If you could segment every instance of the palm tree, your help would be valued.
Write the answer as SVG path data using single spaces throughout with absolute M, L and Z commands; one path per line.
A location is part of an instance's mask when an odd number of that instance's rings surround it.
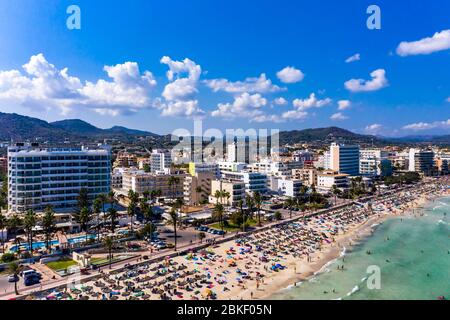
M 201 186 L 197 186 L 195 189 L 195 190 L 198 196 L 199 195 L 202 193 L 202 189 Z
M 15 280 L 18 279 L 20 273 L 22 268 L 21 267 L 20 265 L 15 262 L 13 262 L 9 264 L 8 268 L 10 273 L 14 276 Z M 18 289 L 17 285 L 18 281 L 14 281 L 14 287 L 16 296 L 17 295 L 19 295 Z
M 96 216 L 96 221 L 97 237 L 97 241 L 100 241 L 100 217 L 99 217 L 101 210 L 101 200 L 98 195 L 94 200 L 92 210 L 93 208 L 93 212 Z
M 205 232 L 199 232 L 198 236 L 200 240 L 200 242 L 201 244 L 203 240 L 206 236 Z
M 213 212 L 215 219 L 217 219 L 219 223 L 219 227 L 220 225 L 222 232 L 224 229 L 224 223 L 223 219 L 224 213 L 224 206 L 220 203 L 219 203 L 215 205 Z
M 0 231 L 2 231 L 7 228 L 8 222 L 7 218 L 0 212 Z M 1 237 L 2 245 L 2 252 L 4 252 L 5 246 L 5 239 L 3 237 L 3 233 Z
M 24 229 L 27 236 L 29 246 L 29 250 L 32 254 L 33 250 L 33 228 L 35 228 L 37 222 L 37 218 L 35 213 L 33 209 L 29 209 L 26 213 L 24 219 Z
M 339 189 L 336 184 L 333 184 L 332 187 L 332 192 L 334 196 L 335 201 L 334 201 L 335 203 L 335 207 L 337 203 L 337 195 L 338 195 L 340 190 Z
M 229 205 L 229 199 L 231 196 L 229 192 L 227 191 L 222 191 L 222 197 L 227 199 L 227 205 Z
M 114 191 L 110 191 L 107 196 L 107 200 L 112 208 L 113 207 L 114 207 L 117 201 L 115 197 L 115 195 Z
M 18 228 L 22 225 L 23 222 L 21 218 L 16 214 L 14 214 L 8 219 L 8 223 L 7 227 L 9 231 L 10 231 L 16 235 L 17 233 Z
M 79 194 L 77 198 L 77 204 L 78 208 L 80 211 L 85 207 L 89 207 L 89 199 L 88 194 L 89 192 L 87 188 L 82 188 L 79 190 Z
M 254 201 L 252 196 L 248 194 L 246 196 L 246 202 L 247 206 L 249 209 L 249 216 L 251 217 L 253 215 L 253 211 Z
M 42 218 L 42 225 L 45 236 L 45 241 L 47 250 L 49 250 L 50 246 L 50 240 L 52 236 L 55 229 L 55 217 L 53 208 L 50 204 L 45 210 L 44 214 Z
M 91 212 L 89 208 L 87 207 L 83 207 L 80 212 L 76 218 L 77 221 L 80 225 L 81 229 L 85 232 L 86 241 L 87 243 L 88 237 L 88 227 L 89 223 L 91 220 Z
M 180 178 L 175 176 L 170 176 L 168 180 L 168 185 L 172 190 L 172 200 L 176 199 L 175 198 L 175 193 L 176 187 L 180 182 Z
M 240 210 L 240 212 L 242 219 L 242 231 L 245 232 L 246 218 L 245 211 L 244 213 L 243 206 L 243 201 L 241 198 L 238 203 L 238 206 Z
M 115 231 L 115 225 L 118 218 L 118 214 L 117 210 L 113 207 L 110 207 L 108 210 L 108 218 L 110 219 L 111 223 L 111 230 L 113 234 Z
M 261 195 L 259 191 L 256 191 L 254 194 L 254 202 L 256 207 L 258 211 L 257 216 L 258 214 L 258 225 L 261 226 L 261 212 L 262 199 Z
M 130 230 L 132 234 L 133 232 L 133 219 L 136 215 L 136 211 L 138 203 L 139 198 L 139 194 L 130 189 L 128 193 L 129 202 L 127 210 L 127 213 L 130 218 Z
M 220 190 L 216 190 L 214 194 L 214 196 L 216 199 L 216 204 L 218 204 L 222 197 L 222 191 Z M 222 202 L 221 200 L 220 202 Z
M 109 268 L 111 269 L 113 256 L 112 254 L 112 250 L 114 246 L 114 241 L 112 237 L 108 236 L 103 240 L 103 244 L 104 246 L 108 251 Z
M 177 231 L 178 215 L 175 209 L 173 207 L 170 213 L 170 220 L 169 222 L 173 225 L 174 235 L 174 251 L 178 250 L 177 249 Z
M 146 210 L 143 213 L 144 219 L 146 223 L 150 223 L 152 220 L 154 215 L 153 210 L 151 206 L 147 206 Z
M 294 199 L 290 197 L 291 198 L 286 199 L 285 204 L 288 207 L 289 211 L 289 217 L 292 218 L 292 212 L 293 208 L 296 204 L 296 203 L 295 199 Z

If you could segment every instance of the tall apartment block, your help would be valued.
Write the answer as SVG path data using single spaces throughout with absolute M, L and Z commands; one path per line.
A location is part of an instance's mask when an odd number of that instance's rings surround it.
M 434 152 L 431 150 L 423 150 L 411 148 L 409 152 L 409 163 L 408 170 L 418 172 L 426 175 L 430 175 L 433 173 L 434 165 Z
M 101 146 L 91 149 L 83 147 L 79 148 L 41 148 L 36 144 L 26 145 L 20 143 L 8 148 L 8 204 L 10 212 L 23 212 L 29 209 L 40 211 L 51 205 L 57 211 L 70 211 L 76 207 L 80 189 L 87 188 L 89 199 L 93 199 L 99 194 L 109 192 L 111 187 L 111 149 L 107 146 Z
M 331 170 L 336 171 L 340 173 L 348 174 L 352 176 L 356 176 L 359 175 L 359 160 L 360 156 L 359 151 L 359 145 L 348 145 L 342 144 L 332 143 L 330 149 L 330 163 L 329 165 Z
M 151 172 L 154 173 L 161 172 L 165 170 L 163 169 L 169 169 L 172 163 L 171 152 L 167 150 L 158 149 L 154 149 L 151 154 L 150 157 L 150 162 Z

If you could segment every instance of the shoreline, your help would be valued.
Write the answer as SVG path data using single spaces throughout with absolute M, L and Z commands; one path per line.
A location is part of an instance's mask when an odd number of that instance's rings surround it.
M 288 267 L 287 272 L 265 278 L 270 279 L 270 283 L 264 286 L 263 290 L 256 290 L 252 298 L 249 290 L 242 293 L 239 298 L 245 300 L 255 299 L 258 300 L 270 300 L 270 297 L 284 290 L 290 290 L 298 284 L 307 281 L 324 272 L 327 266 L 333 263 L 347 251 L 352 249 L 355 246 L 368 239 L 375 232 L 374 227 L 389 219 L 400 216 L 406 216 L 411 210 L 416 209 L 430 202 L 442 197 L 448 197 L 450 194 L 446 194 L 432 195 L 426 194 L 421 196 L 410 204 L 400 210 L 396 210 L 395 212 L 379 214 L 354 227 L 346 233 L 338 236 L 332 244 L 324 246 L 324 248 L 313 254 L 313 262 L 308 262 L 303 259 L 290 259 L 285 263 Z M 297 272 L 293 274 L 292 269 L 295 265 Z M 221 299 L 231 299 L 231 297 L 218 298 Z
M 56 294 L 71 299 L 92 298 L 98 300 L 117 299 L 134 299 L 151 300 L 155 299 L 194 300 L 205 299 L 230 300 L 250 300 L 269 299 L 280 291 L 287 290 L 326 271 L 327 266 L 333 263 L 348 250 L 363 242 L 375 232 L 376 226 L 393 217 L 406 215 L 414 209 L 443 196 L 450 196 L 449 191 L 443 188 L 437 189 L 433 185 L 423 185 L 418 189 L 406 189 L 398 193 L 377 196 L 371 201 L 356 201 L 348 208 L 339 208 L 332 212 L 320 213 L 304 220 L 298 219 L 270 227 L 242 238 L 226 241 L 220 244 L 155 262 L 142 263 L 127 269 L 99 274 L 97 278 L 85 281 L 73 291 L 60 291 L 68 289 L 45 290 L 31 295 L 38 299 L 43 299 L 47 296 Z M 108 294 L 115 291 L 114 296 Z

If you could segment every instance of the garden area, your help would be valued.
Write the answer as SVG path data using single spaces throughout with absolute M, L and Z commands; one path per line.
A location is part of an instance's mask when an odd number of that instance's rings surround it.
M 77 264 L 75 261 L 70 258 L 66 257 L 64 258 L 62 258 L 56 261 L 52 261 L 47 263 L 46 266 L 56 272 L 67 271 L 67 269 L 73 266 L 76 266 Z
M 230 220 L 225 220 L 223 223 L 223 230 L 228 232 L 239 231 L 237 230 L 242 230 L 242 224 L 237 224 Z M 254 218 L 249 218 L 246 222 L 246 228 L 254 226 L 257 224 L 257 220 L 253 219 Z M 219 230 L 222 230 L 220 222 L 216 222 L 208 226 L 211 228 Z

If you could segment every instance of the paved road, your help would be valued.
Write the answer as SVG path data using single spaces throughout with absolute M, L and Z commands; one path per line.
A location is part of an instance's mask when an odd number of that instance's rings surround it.
M 9 283 L 7 279 L 8 277 L 8 275 L 4 275 L 0 276 L 0 294 L 3 294 L 7 292 L 11 292 L 14 291 L 14 283 Z M 24 285 L 20 282 L 19 281 L 19 285 Z

